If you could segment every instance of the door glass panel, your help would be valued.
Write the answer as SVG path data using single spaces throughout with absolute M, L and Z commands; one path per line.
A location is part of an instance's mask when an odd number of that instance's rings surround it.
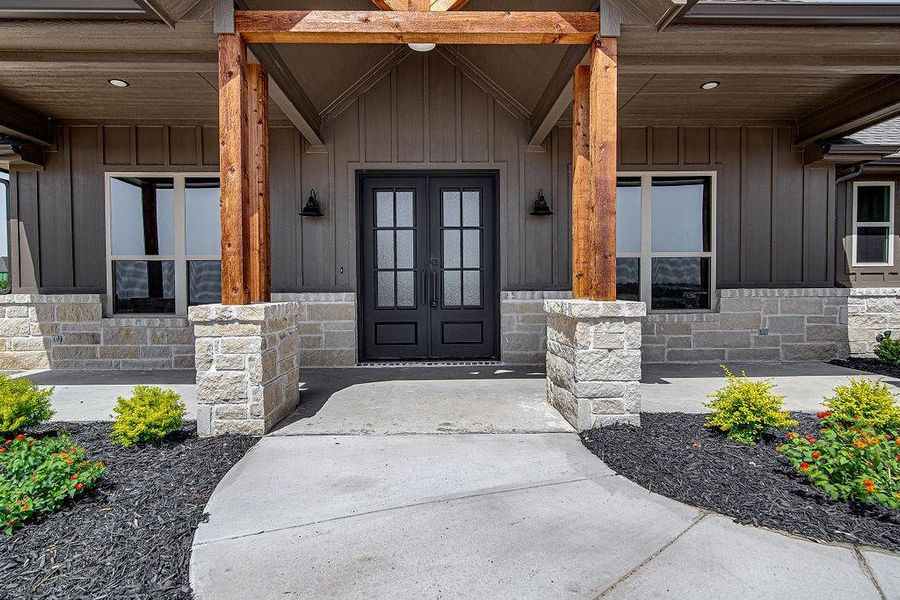
M 459 306 L 461 303 L 461 271 L 444 271 L 443 276 L 443 302 L 444 306 Z
M 636 301 L 640 300 L 640 259 L 636 257 L 631 258 L 618 258 L 616 272 L 616 294 L 618 300 L 625 300 Z
M 444 247 L 443 256 L 443 268 L 459 268 L 460 264 L 460 230 L 457 229 L 443 230 Z
M 709 177 L 654 177 L 652 181 L 651 196 L 651 220 L 652 252 L 709 252 L 709 222 L 710 206 Z
M 707 309 L 710 305 L 710 259 L 695 257 L 666 257 L 652 259 L 651 272 L 651 298 L 652 309 L 659 310 Z
M 221 229 L 220 222 L 220 191 L 218 178 L 188 178 L 185 183 L 185 201 L 186 255 L 191 256 L 219 256 L 221 251 L 220 240 Z
M 394 215 L 393 192 L 389 191 L 376 191 L 376 227 L 394 227 Z
M 888 254 L 889 246 L 889 227 L 859 227 L 857 231 L 856 263 L 886 263 L 890 262 Z
M 396 191 L 396 227 L 414 227 L 414 222 L 413 191 Z
M 166 255 L 170 256 L 174 254 L 174 179 L 168 178 L 115 177 L 110 179 L 110 190 L 111 250 L 113 255 L 152 256 Z
M 221 302 L 221 261 L 188 261 L 188 305 L 217 303 Z
M 380 230 L 376 232 L 377 260 L 377 266 L 381 269 L 390 269 L 394 267 L 394 231 L 390 230 Z
M 462 195 L 463 199 L 462 214 L 463 225 L 474 227 L 480 226 L 481 193 L 478 191 L 464 191 Z
M 398 230 L 396 233 L 396 247 L 397 269 L 412 269 L 414 260 L 414 230 Z
M 472 229 L 467 230 L 463 230 L 463 267 L 470 268 L 477 268 L 481 267 L 480 260 L 480 230 Z
M 466 306 L 481 306 L 481 275 L 480 271 L 468 270 L 463 272 L 463 304 Z
M 617 241 L 617 253 L 636 252 L 641 252 L 641 178 L 619 178 L 617 185 L 616 199 Z
M 377 274 L 377 305 L 380 309 L 386 307 L 391 308 L 395 306 L 394 278 L 394 271 L 379 271 Z
M 442 194 L 442 201 L 443 227 L 458 227 L 460 224 L 460 192 L 456 190 L 445 190 Z
M 890 208 L 890 186 L 866 185 L 859 185 L 857 188 L 857 222 L 885 222 L 889 221 Z
M 411 307 L 415 306 L 415 297 L 414 272 L 410 271 L 397 271 L 397 306 L 406 307 Z
M 175 313 L 175 274 L 174 261 L 149 261 L 115 260 L 113 263 L 114 313 Z

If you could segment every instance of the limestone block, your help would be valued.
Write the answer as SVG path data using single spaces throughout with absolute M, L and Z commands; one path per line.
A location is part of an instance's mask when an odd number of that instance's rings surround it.
M 822 299 L 817 297 L 785 297 L 780 300 L 779 308 L 781 315 L 822 315 L 824 311 L 824 303 Z
M 247 375 L 243 372 L 231 372 L 205 371 L 197 374 L 197 390 L 198 402 L 212 404 L 223 402 L 228 403 L 246 402 L 248 398 L 247 387 Z
M 31 333 L 31 324 L 28 319 L 16 318 L 2 318 L 0 321 L 0 337 L 28 337 Z
M 782 344 L 782 353 L 785 360 L 790 361 L 817 360 L 831 360 L 837 358 L 839 354 L 838 344 L 833 343 L 807 343 L 803 344 Z

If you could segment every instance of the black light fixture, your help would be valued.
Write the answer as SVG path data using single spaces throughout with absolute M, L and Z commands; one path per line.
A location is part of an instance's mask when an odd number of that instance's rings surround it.
M 548 216 L 553 214 L 553 212 L 550 208 L 545 198 L 542 189 L 538 191 L 539 193 L 538 197 L 530 214 L 534 216 Z
M 315 190 L 312 189 L 306 204 L 299 214 L 302 216 L 319 217 L 323 216 L 318 199 L 317 198 Z

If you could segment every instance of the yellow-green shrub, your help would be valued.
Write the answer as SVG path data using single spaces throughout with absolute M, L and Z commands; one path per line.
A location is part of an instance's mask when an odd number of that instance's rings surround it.
M 53 388 L 40 388 L 30 381 L 23 378 L 14 379 L 0 374 L 0 434 L 7 434 L 16 432 L 25 427 L 36 425 L 52 417 L 53 413 L 49 400 L 53 392 Z
M 872 381 L 862 377 L 849 380 L 847 385 L 834 387 L 835 396 L 825 399 L 824 403 L 830 411 L 833 420 L 848 427 L 863 422 L 876 431 L 889 433 L 900 432 L 900 409 L 888 385 L 880 381 Z
M 782 410 L 783 396 L 775 394 L 770 391 L 775 385 L 769 380 L 754 381 L 747 378 L 745 373 L 737 377 L 723 365 L 723 369 L 727 382 L 725 386 L 711 395 L 712 401 L 703 405 L 711 409 L 711 413 L 706 420 L 706 426 L 718 429 L 732 439 L 749 444 L 756 443 L 768 430 L 794 426 L 798 423 L 791 419 L 788 412 Z
M 130 398 L 117 397 L 117 404 L 113 410 L 118 415 L 112 426 L 110 437 L 114 443 L 125 446 L 130 446 L 136 443 L 155 443 L 163 440 L 168 434 L 182 426 L 185 412 L 185 407 L 177 393 L 154 386 L 136 386 Z

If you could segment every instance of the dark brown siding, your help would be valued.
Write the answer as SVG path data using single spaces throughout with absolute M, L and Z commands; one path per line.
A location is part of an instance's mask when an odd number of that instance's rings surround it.
M 294 128 L 278 126 L 271 130 L 272 291 L 354 290 L 356 286 L 356 171 L 365 169 L 430 170 L 489 170 L 499 172 L 501 275 L 502 289 L 568 289 L 570 285 L 570 208 L 571 128 L 556 127 L 542 147 L 527 146 L 527 127 L 514 108 L 492 94 L 453 62 L 452 56 L 438 53 L 411 55 L 330 108 L 323 121 L 324 146 L 310 147 Z M 832 168 L 803 166 L 802 156 L 791 147 L 792 130 L 786 127 L 628 127 L 620 129 L 620 168 L 624 171 L 659 170 L 717 171 L 717 282 L 720 287 L 799 285 L 833 285 L 835 277 L 835 197 Z M 11 187 L 13 285 L 21 291 L 102 291 L 105 284 L 104 171 L 203 171 L 217 168 L 217 133 L 214 126 L 118 125 L 98 126 L 71 125 L 60 129 L 60 151 L 48 155 L 45 172 L 14 174 Z M 302 218 L 297 214 L 315 189 L 326 217 Z M 540 189 L 555 212 L 551 218 L 528 215 Z

